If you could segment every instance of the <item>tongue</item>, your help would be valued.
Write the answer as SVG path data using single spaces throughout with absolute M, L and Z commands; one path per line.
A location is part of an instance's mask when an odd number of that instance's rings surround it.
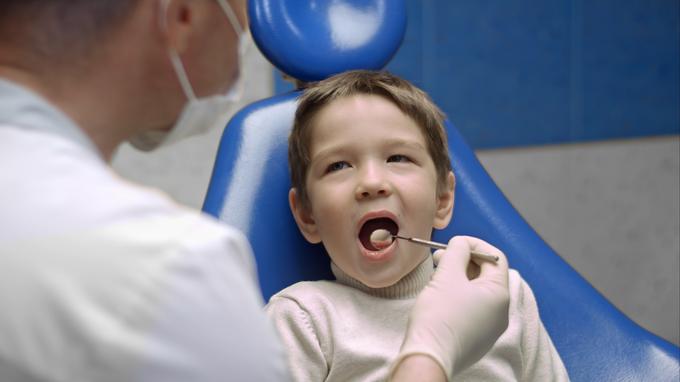
M 376 248 L 371 241 L 370 236 L 375 230 L 382 229 L 389 231 L 392 235 L 396 235 L 398 232 L 398 227 L 396 223 L 392 220 L 388 218 L 378 218 L 367 221 L 362 227 L 359 233 L 359 237 L 360 241 L 365 248 L 371 251 L 378 251 L 384 247 L 380 248 Z

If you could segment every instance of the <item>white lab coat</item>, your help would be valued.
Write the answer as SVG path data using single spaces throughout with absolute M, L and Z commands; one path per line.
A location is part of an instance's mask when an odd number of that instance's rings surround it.
M 99 156 L 90 141 L 67 117 L 34 93 L 0 78 L 0 381 L 284 381 L 288 379 L 284 355 L 272 327 L 264 315 L 250 248 L 242 234 L 199 213 L 179 206 L 158 191 L 137 186 L 119 178 Z

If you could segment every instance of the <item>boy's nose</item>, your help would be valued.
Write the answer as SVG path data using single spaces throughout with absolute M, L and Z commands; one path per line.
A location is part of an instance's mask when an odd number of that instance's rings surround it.
M 377 166 L 367 166 L 364 170 L 360 172 L 360 178 L 357 183 L 355 194 L 357 200 L 379 197 L 383 197 L 391 195 L 392 191 L 391 185 L 383 171 Z

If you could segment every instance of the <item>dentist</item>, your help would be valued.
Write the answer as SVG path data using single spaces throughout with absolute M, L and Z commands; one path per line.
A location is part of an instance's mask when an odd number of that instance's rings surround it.
M 0 381 L 285 381 L 289 379 L 284 351 L 264 313 L 249 245 L 242 234 L 196 211 L 180 206 L 163 193 L 128 182 L 114 173 L 108 163 L 116 147 L 125 140 L 145 151 L 202 131 L 223 113 L 229 102 L 228 92 L 239 75 L 239 43 L 245 24 L 245 0 L 4 0 L 0 2 Z M 432 304 L 444 305 L 460 286 L 446 275 L 458 273 L 468 264 L 448 262 L 412 319 L 413 336 L 404 343 L 412 354 L 395 366 L 395 380 L 445 376 L 429 354 L 436 351 L 436 341 L 453 336 L 478 344 L 477 351 L 492 344 L 508 323 L 502 313 L 494 322 L 495 330 L 478 333 L 456 329 L 470 326 L 463 318 L 445 309 L 429 309 Z M 507 312 L 507 300 L 469 301 L 468 306 L 482 313 Z M 463 348 L 452 362 L 472 357 Z
M 238 46 L 245 24 L 245 0 L 7 0 L 0 2 L 0 381 L 286 381 L 288 375 L 284 352 L 263 313 L 249 246 L 241 233 L 173 202 L 163 193 L 124 181 L 108 165 L 115 148 L 125 140 L 146 151 L 193 134 L 208 125 L 229 106 L 226 93 L 238 77 Z

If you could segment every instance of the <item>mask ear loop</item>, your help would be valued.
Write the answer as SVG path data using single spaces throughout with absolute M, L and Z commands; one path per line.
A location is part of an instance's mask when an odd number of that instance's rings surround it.
M 241 101 L 245 93 L 246 76 L 243 62 L 252 44 L 250 39 L 251 39 L 250 33 L 246 32 L 247 33 L 242 34 L 240 39 L 239 46 L 239 65 L 241 69 L 240 73 L 236 81 L 225 95 L 230 101 L 235 103 Z
M 250 44 L 248 43 L 250 38 L 249 34 L 242 26 L 232 7 L 227 0 L 217 0 L 217 2 L 221 7 L 235 32 L 238 38 L 239 50 L 238 48 L 239 62 L 239 66 L 243 67 L 241 62 L 243 59 L 247 51 Z M 245 81 L 242 75 L 240 75 L 236 83 L 232 85 L 232 88 L 224 95 L 232 102 L 237 102 L 242 99 L 245 89 Z
M 175 72 L 180 83 L 180 85 L 185 95 L 190 101 L 196 99 L 196 97 L 187 75 L 186 71 L 182 63 L 178 53 L 174 47 L 169 47 L 169 56 Z M 171 0 L 163 0 L 162 5 L 162 16 L 160 20 L 162 30 L 166 32 L 168 31 L 167 19 Z

